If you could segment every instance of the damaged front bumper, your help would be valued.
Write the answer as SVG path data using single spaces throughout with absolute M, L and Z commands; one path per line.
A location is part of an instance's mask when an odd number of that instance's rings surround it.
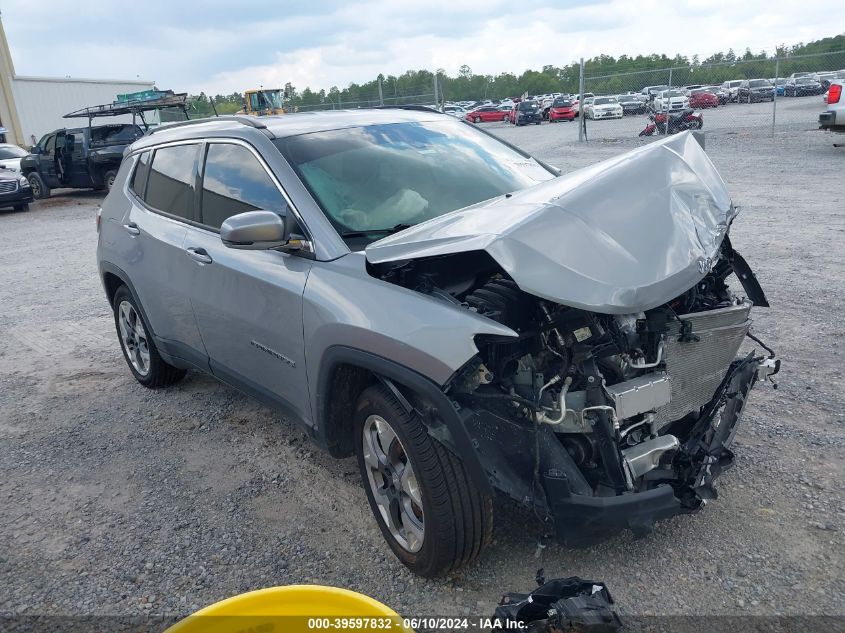
M 548 424 L 538 424 L 530 428 L 500 413 L 489 410 L 464 411 L 465 422 L 493 487 L 541 514 L 551 526 L 558 540 L 570 547 L 588 546 L 626 528 L 639 537 L 650 533 L 655 522 L 678 514 L 695 512 L 716 495 L 714 480 L 735 461 L 730 449 L 750 391 L 756 382 L 766 379 L 778 372 L 780 361 L 752 354 L 733 362 L 710 402 L 697 415 L 691 414 L 681 422 L 688 432 L 679 436 L 680 444 L 670 469 L 657 469 L 647 474 L 638 489 L 616 494 L 609 490 L 605 497 L 594 490 Z

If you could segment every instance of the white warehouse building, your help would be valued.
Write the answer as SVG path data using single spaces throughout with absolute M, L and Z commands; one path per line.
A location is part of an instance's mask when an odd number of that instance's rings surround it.
M 20 76 L 16 74 L 3 27 L 0 20 L 0 142 L 8 142 L 27 147 L 36 143 L 44 134 L 60 128 L 87 126 L 88 119 L 64 119 L 63 115 L 86 107 L 111 103 L 121 94 L 132 93 L 152 89 L 155 82 L 142 80 L 111 80 Z M 99 121 L 104 123 L 131 122 L 131 114 Z

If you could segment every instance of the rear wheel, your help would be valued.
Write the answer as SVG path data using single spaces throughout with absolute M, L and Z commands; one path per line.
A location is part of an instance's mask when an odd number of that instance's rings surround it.
M 415 413 L 408 413 L 386 387 L 379 385 L 366 389 L 357 401 L 354 419 L 356 453 L 366 495 L 382 534 L 399 560 L 415 573 L 424 577 L 438 576 L 462 567 L 474 560 L 489 542 L 492 532 L 492 499 L 476 487 L 458 458 L 428 434 L 426 427 Z
M 479 117 L 475 117 L 474 120 L 475 123 L 479 123 L 483 120 Z
M 138 382 L 147 387 L 154 388 L 170 385 L 179 381 L 186 375 L 186 371 L 175 367 L 165 362 L 158 353 L 155 343 L 149 333 L 149 329 L 143 318 L 134 298 L 126 286 L 121 286 L 117 291 L 113 300 L 115 325 L 124 356 L 131 371 Z
M 37 172 L 34 172 L 27 175 L 27 179 L 33 192 L 33 197 L 36 199 L 48 198 L 51 193 L 50 189 L 46 185 L 43 180 Z
M 117 173 L 116 170 L 110 170 L 105 173 L 103 178 L 104 182 L 105 189 L 109 192 L 114 184 Z

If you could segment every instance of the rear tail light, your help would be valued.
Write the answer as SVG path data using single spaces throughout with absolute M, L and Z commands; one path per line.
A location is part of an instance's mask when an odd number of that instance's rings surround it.
M 841 96 L 842 90 L 842 85 L 838 84 L 832 84 L 829 89 L 828 100 L 828 104 L 834 104 L 839 102 Z

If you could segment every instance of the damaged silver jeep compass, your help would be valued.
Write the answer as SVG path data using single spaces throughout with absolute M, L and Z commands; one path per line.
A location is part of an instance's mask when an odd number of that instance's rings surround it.
M 727 234 L 737 212 L 716 169 L 692 134 L 682 133 L 566 175 L 471 125 L 421 107 L 210 119 L 162 127 L 131 145 L 98 219 L 98 265 L 124 356 L 134 377 L 147 388 L 174 384 L 195 368 L 281 409 L 335 457 L 356 456 L 374 518 L 398 559 L 421 576 L 440 575 L 473 561 L 491 538 L 493 494 L 508 496 L 542 518 L 541 528 L 574 547 L 626 528 L 644 535 L 658 519 L 696 510 L 715 495 L 713 480 L 734 461 L 730 447 L 750 389 L 780 368 L 773 352 L 749 333 L 752 307 L 768 303 L 749 265 L 732 247 Z M 738 353 L 747 336 L 752 352 Z

